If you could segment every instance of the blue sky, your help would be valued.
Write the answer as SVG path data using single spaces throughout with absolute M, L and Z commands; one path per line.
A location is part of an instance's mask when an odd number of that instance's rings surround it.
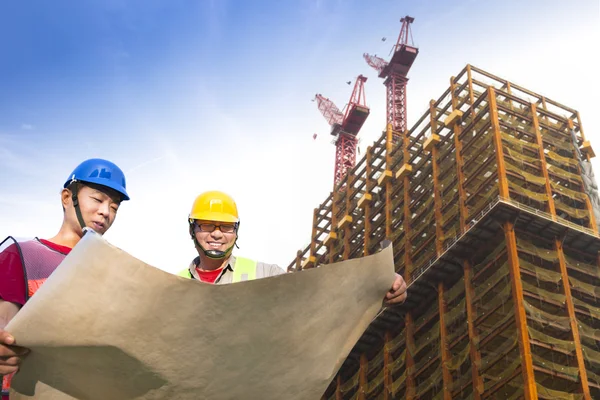
M 0 235 L 51 237 L 56 233 L 62 219 L 58 195 L 62 183 L 76 164 L 87 157 L 107 157 L 125 169 L 132 201 L 124 205 L 107 239 L 142 260 L 172 272 L 186 265 L 195 252 L 186 232 L 186 217 L 195 194 L 214 188 L 227 191 L 237 198 L 242 220 L 238 254 L 286 266 L 298 250 L 309 242 L 312 211 L 327 196 L 332 186 L 334 146 L 329 143 L 328 127 L 311 100 L 319 92 L 335 101 L 340 108 L 347 102 L 352 88 L 344 83 L 360 74 L 367 75 L 366 98 L 372 112 L 360 136 L 363 149 L 379 136 L 385 121 L 385 92 L 382 82 L 361 58 L 364 51 L 386 57 L 399 32 L 402 15 L 414 16 L 413 37 L 420 51 L 409 77 L 409 127 L 448 86 L 450 77 L 470 63 L 580 111 L 586 135 L 600 151 L 595 93 L 599 93 L 600 5 L 593 0 L 563 1 L 390 1 L 386 0 L 210 1 L 128 1 L 76 2 L 39 0 L 27 2 L 6 1 L 0 7 Z

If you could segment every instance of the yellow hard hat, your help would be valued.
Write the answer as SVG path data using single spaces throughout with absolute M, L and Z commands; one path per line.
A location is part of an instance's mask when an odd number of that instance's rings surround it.
M 232 223 L 238 223 L 239 219 L 237 207 L 233 198 L 225 193 L 218 191 L 208 191 L 197 196 L 193 203 L 189 218 L 190 221 L 197 220 L 202 220 L 223 222 Z

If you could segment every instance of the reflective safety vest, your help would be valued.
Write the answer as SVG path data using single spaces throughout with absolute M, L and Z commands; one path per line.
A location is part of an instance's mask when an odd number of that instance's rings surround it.
M 9 282 L 3 282 L 4 288 L 8 293 L 23 293 L 25 302 L 29 300 L 64 259 L 66 255 L 47 246 L 36 239 L 24 241 L 18 241 L 14 238 L 9 236 L 0 243 L 0 252 L 6 257 L 5 262 L 9 262 L 19 260 L 22 268 L 22 275 L 17 276 Z M 2 397 L 8 396 L 8 391 L 10 387 L 10 380 L 14 374 L 3 376 L 2 385 Z M 15 265 L 4 265 L 5 269 Z
M 257 261 L 249 259 L 239 257 L 235 257 L 235 263 L 233 267 L 233 272 L 232 283 L 235 283 L 244 281 L 255 280 L 256 278 Z M 185 278 L 191 279 L 195 279 L 191 272 L 189 268 L 188 268 L 178 273 L 178 275 Z
M 3 289 L 12 292 L 16 290 L 21 291 L 24 284 L 25 290 L 25 302 L 33 295 L 64 259 L 66 255 L 42 243 L 36 238 L 31 240 L 19 241 L 10 236 L 0 243 L 0 252 L 10 257 L 20 258 L 22 270 L 22 278 L 9 283 L 3 283 L 10 286 Z M 12 285 L 20 285 L 18 288 Z

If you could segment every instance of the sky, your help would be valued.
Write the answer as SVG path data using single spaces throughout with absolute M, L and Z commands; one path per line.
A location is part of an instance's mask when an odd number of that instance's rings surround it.
M 286 267 L 310 241 L 312 213 L 332 190 L 335 148 L 329 137 L 329 127 L 312 100 L 317 92 L 333 100 L 340 109 L 348 102 L 352 88 L 345 82 L 366 75 L 366 102 L 372 111 L 359 136 L 362 153 L 385 129 L 385 89 L 382 81 L 361 57 L 366 52 L 387 58 L 400 30 L 400 17 L 413 16 L 412 35 L 419 54 L 408 76 L 408 124 L 409 128 L 449 86 L 449 80 L 469 63 L 579 111 L 585 134 L 600 155 L 600 123 L 597 112 L 598 74 L 600 54 L 600 3 L 596 0 L 467 1 L 315 0 L 197 0 L 109 0 L 86 2 L 32 0 L 27 2 L 3 1 L 0 5 L 0 236 L 49 238 L 56 234 L 62 221 L 60 189 L 74 167 L 85 158 L 109 158 L 125 171 L 131 201 L 124 203 L 105 239 L 147 263 L 172 273 L 185 268 L 196 254 L 187 230 L 187 217 L 195 196 L 206 190 L 224 190 L 237 200 L 241 221 L 237 254 Z M 594 171 L 600 171 L 599 160 L 593 159 Z

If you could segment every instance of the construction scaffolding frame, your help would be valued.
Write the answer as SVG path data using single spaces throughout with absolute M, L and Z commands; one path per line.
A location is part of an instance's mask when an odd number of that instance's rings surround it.
M 320 206 L 314 210 L 311 241 L 288 266 L 288 271 L 297 271 L 375 253 L 384 239 L 392 240 L 396 270 L 409 284 L 409 298 L 404 306 L 381 311 L 350 355 L 323 397 L 327 399 L 521 399 L 588 399 L 600 397 L 600 274 L 598 254 L 600 241 L 591 201 L 585 190 L 578 153 L 588 160 L 594 154 L 585 138 L 578 112 L 468 64 L 457 76 L 450 79 L 450 86 L 439 99 L 431 101 L 427 111 L 407 132 L 393 132 L 391 124 Z

